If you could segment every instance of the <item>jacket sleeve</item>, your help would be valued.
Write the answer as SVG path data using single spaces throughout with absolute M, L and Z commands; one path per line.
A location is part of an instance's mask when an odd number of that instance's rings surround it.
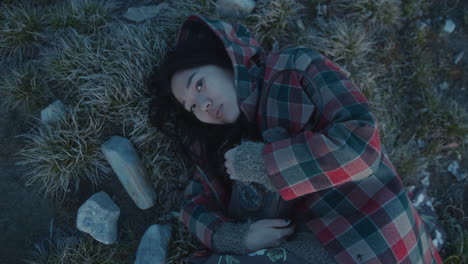
M 184 223 L 192 234 L 196 236 L 206 247 L 212 249 L 212 237 L 214 232 L 222 222 L 232 221 L 224 215 L 222 211 L 223 203 L 226 199 L 226 194 L 223 186 L 216 179 L 206 180 L 206 175 L 197 165 L 197 169 L 195 172 L 193 177 L 186 188 L 184 194 L 184 202 L 180 211 L 179 220 Z
M 301 83 L 301 89 L 306 89 L 313 98 L 299 98 L 297 102 L 290 97 L 288 103 L 291 112 L 306 101 L 314 105 L 319 116 L 310 119 L 304 129 L 288 138 L 265 144 L 263 148 L 262 155 L 268 177 L 284 199 L 288 200 L 329 188 L 351 181 L 361 179 L 370 175 L 378 168 L 381 152 L 379 134 L 377 128 L 377 122 L 372 114 L 367 100 L 352 81 L 348 79 L 342 70 L 325 57 L 309 49 L 302 49 L 295 55 L 295 67 L 311 76 L 310 81 L 300 74 L 293 72 L 286 79 L 296 78 L 297 83 Z M 290 84 L 282 84 L 281 89 L 292 89 Z M 283 98 L 274 98 L 278 104 L 284 104 Z M 317 119 L 318 123 L 313 126 L 309 125 Z M 301 92 L 304 97 L 308 96 L 305 92 Z

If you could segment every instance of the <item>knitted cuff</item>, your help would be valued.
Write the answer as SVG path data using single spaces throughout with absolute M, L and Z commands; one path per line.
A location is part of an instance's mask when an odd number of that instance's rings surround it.
M 244 255 L 249 253 L 245 245 L 245 241 L 244 241 L 250 226 L 250 222 L 241 222 L 237 223 L 233 222 L 224 222 L 215 230 L 212 236 L 212 246 L 215 251 L 221 253 L 231 253 L 235 254 Z
M 255 182 L 261 184 L 268 189 L 273 191 L 277 191 L 267 174 L 262 155 L 264 144 L 260 142 L 244 141 L 237 148 L 233 163 L 233 166 L 237 176 L 239 177 L 241 181 L 248 183 Z
M 280 247 L 285 248 L 289 252 L 301 258 L 309 263 L 318 264 L 336 264 L 335 260 L 330 255 L 326 250 L 319 240 L 317 239 L 313 233 L 309 232 L 296 232 L 291 239 L 283 243 Z

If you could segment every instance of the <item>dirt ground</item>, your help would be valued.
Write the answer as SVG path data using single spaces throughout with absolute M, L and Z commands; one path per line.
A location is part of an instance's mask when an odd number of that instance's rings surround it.
M 11 264 L 22 263 L 21 260 L 25 253 L 31 250 L 34 242 L 43 237 L 48 235 L 50 225 L 55 216 L 56 211 L 52 205 L 37 193 L 34 192 L 31 188 L 25 187 L 24 179 L 21 178 L 21 173 L 18 168 L 14 165 L 16 158 L 12 155 L 22 146 L 21 139 L 14 137 L 24 132 L 24 117 L 17 111 L 7 111 L 3 109 L 0 112 L 0 218 L 0 257 L 0 263 Z

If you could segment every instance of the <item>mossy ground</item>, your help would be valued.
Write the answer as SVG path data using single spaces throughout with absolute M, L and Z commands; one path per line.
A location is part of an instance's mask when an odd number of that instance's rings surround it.
M 158 64 L 166 51 L 174 42 L 176 29 L 188 14 L 199 13 L 216 17 L 214 1 L 202 0 L 148 1 L 87 1 L 24 0 L 20 1 L 1 1 L 0 6 L 0 72 L 4 77 L 0 86 L 1 100 L 9 116 L 16 113 L 21 117 L 10 121 L 23 128 L 15 131 L 39 137 L 42 124 L 36 120 L 42 107 L 57 99 L 79 108 L 78 115 L 86 118 L 93 109 L 95 121 L 104 119 L 93 144 L 100 144 L 113 134 L 128 137 L 135 145 L 160 196 L 156 207 L 143 212 L 137 209 L 115 177 L 109 177 L 99 182 L 83 180 L 71 183 L 79 192 L 66 193 L 63 200 L 45 200 L 55 208 L 55 222 L 24 242 L 24 247 L 13 250 L 5 246 L 14 262 L 20 256 L 36 263 L 56 263 L 58 256 L 81 264 L 80 255 L 89 258 L 88 263 L 132 263 L 140 239 L 146 228 L 155 223 L 171 223 L 175 227 L 169 251 L 169 263 L 177 263 L 199 244 L 174 219 L 178 201 L 177 196 L 190 174 L 189 165 L 178 156 L 171 139 L 150 128 L 146 120 L 148 96 L 144 86 L 152 65 Z M 450 162 L 457 161 L 463 171 L 467 172 L 467 69 L 466 56 L 456 65 L 453 58 L 463 50 L 467 55 L 468 27 L 467 4 L 462 1 L 396 0 L 335 0 L 283 0 L 273 1 L 259 0 L 251 16 L 238 21 L 252 30 L 266 51 L 292 45 L 303 45 L 313 48 L 326 55 L 346 69 L 371 102 L 374 113 L 379 121 L 382 143 L 406 185 L 420 185 L 423 177 L 429 175 L 430 184 L 428 188 L 442 225 L 447 233 L 447 240 L 441 254 L 446 263 L 463 263 L 468 261 L 468 229 L 466 223 L 467 180 L 460 182 L 446 170 Z M 57 226 L 58 230 L 73 229 L 77 209 L 89 196 L 100 190 L 107 191 L 121 209 L 119 243 L 113 246 L 96 245 L 92 240 L 65 232 L 51 234 L 50 226 Z M 169 5 L 161 15 L 145 23 L 133 24 L 122 17 L 128 7 L 164 2 Z M 49 181 L 46 187 L 38 179 L 27 189 L 42 195 L 57 189 Z M 16 139 L 2 154 L 11 155 L 28 146 L 27 142 Z M 7 223 L 26 217 L 26 211 L 14 215 L 0 215 L 0 224 L 8 230 Z M 445 33 L 442 28 L 449 17 L 458 25 L 452 34 Z M 2 176 L 3 189 L 8 189 L 9 180 L 22 174 L 19 167 L 17 172 Z M 22 74 L 25 65 L 40 65 L 40 74 Z M 60 156 L 44 144 L 38 151 L 53 156 Z M 63 235 L 77 237 L 81 243 L 64 243 Z M 22 233 L 7 232 L 2 245 Z M 17 199 L 13 192 L 0 201 Z M 83 161 L 93 157 L 82 151 Z M 26 178 L 15 182 L 25 183 L 32 178 Z M 2 166 L 12 166 L 11 162 L 1 162 Z M 85 164 L 78 162 L 72 164 L 78 168 Z M 43 247 L 34 249 L 33 242 Z M 46 176 L 39 173 L 34 179 Z

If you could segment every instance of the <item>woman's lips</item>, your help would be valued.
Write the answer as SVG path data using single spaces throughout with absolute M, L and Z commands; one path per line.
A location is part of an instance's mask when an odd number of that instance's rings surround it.
M 222 108 L 223 104 L 221 104 L 218 109 L 216 113 L 216 116 L 218 120 L 222 115 Z

